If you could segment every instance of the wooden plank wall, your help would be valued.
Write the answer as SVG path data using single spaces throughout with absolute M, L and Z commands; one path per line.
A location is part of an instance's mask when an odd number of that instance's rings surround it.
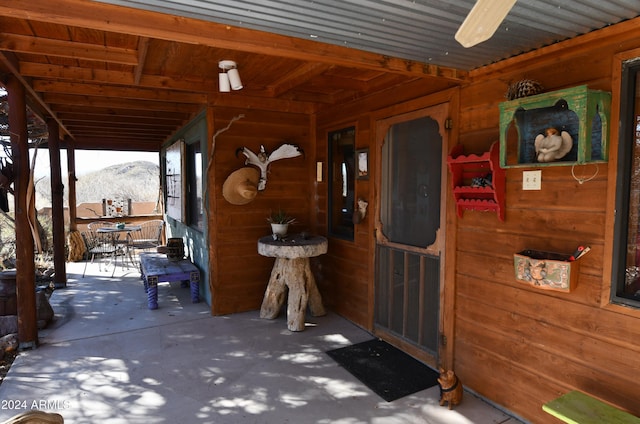
M 547 167 L 542 171 L 542 191 L 521 191 L 522 169 L 507 170 L 506 221 L 501 223 L 493 213 L 465 212 L 463 218 L 450 220 L 457 236 L 446 243 L 455 245 L 455 277 L 445 284 L 456 287 L 455 306 L 454 368 L 467 387 L 534 423 L 555 422 L 541 410 L 542 404 L 574 388 L 584 391 L 640 416 L 637 394 L 640 390 L 640 312 L 610 308 L 601 300 L 608 296 L 611 240 L 612 194 L 615 190 L 615 174 L 608 164 L 599 164 L 597 177 L 581 185 L 571 175 L 571 167 Z M 213 314 L 222 314 L 259 308 L 273 260 L 256 255 L 256 239 L 270 233 L 265 220 L 270 209 L 283 206 L 300 220 L 296 229 L 323 234 L 327 233 L 327 132 L 353 125 L 357 127 L 356 148 L 370 147 L 370 164 L 376 163 L 375 120 L 383 109 L 394 115 L 407 112 L 422 98 L 447 90 L 447 85 L 417 80 L 393 90 L 372 95 L 312 116 L 281 112 L 214 108 L 214 127 L 223 128 L 236 114 L 246 115 L 217 139 L 215 155 L 215 227 L 215 260 L 211 280 Z M 612 59 L 615 53 L 640 48 L 640 28 L 635 20 L 471 72 L 471 82 L 460 89 L 460 111 L 454 122 L 467 152 L 483 152 L 498 138 L 499 108 L 509 83 L 526 77 L 540 81 L 548 91 L 586 84 L 593 89 L 613 91 Z M 374 261 L 373 224 L 371 214 L 356 229 L 354 242 L 330 238 L 329 252 L 313 263 L 325 304 L 363 328 L 372 329 Z M 584 258 L 576 290 L 569 294 L 539 290 L 514 280 L 513 254 L 526 248 L 570 253 L 579 244 L 589 244 L 593 250 Z M 286 140 L 298 143 L 307 151 L 305 158 L 283 160 L 272 167 L 266 190 L 247 206 L 233 206 L 223 200 L 221 188 L 225 178 L 244 163 L 234 152 L 241 145 L 257 150 L 262 143 L 270 150 Z M 356 183 L 356 195 L 369 199 L 371 211 L 377 201 L 376 169 L 370 169 L 370 180 Z M 315 182 L 316 160 L 323 162 L 325 181 Z M 575 168 L 578 177 L 596 172 L 593 165 Z M 618 147 L 614 136 L 609 151 Z
M 369 180 L 356 180 L 355 199 L 362 197 L 369 202 L 367 217 L 359 224 L 354 227 L 354 241 L 329 237 L 328 253 L 321 258 L 322 278 L 318 283 L 323 299 L 329 308 L 360 326 L 371 330 L 373 325 L 373 301 L 372 284 L 375 264 L 374 260 L 375 248 L 373 236 L 373 217 L 376 199 L 374 186 L 377 176 L 376 170 L 373 166 L 376 161 L 374 115 L 382 109 L 389 110 L 390 114 L 401 114 L 426 106 L 417 104 L 406 105 L 406 102 L 423 99 L 436 92 L 443 92 L 452 85 L 438 81 L 427 85 L 422 81 L 414 81 L 407 84 L 363 98 L 348 104 L 318 114 L 316 137 L 316 153 L 318 161 L 322 161 L 325 174 L 325 181 L 316 184 L 317 204 L 314 218 L 319 224 L 319 232 L 327 235 L 328 207 L 327 161 L 328 147 L 327 140 L 329 132 L 351 126 L 356 126 L 356 149 L 369 147 Z
M 455 368 L 465 385 L 532 422 L 547 423 L 558 422 L 541 410 L 542 404 L 576 388 L 640 416 L 638 393 L 640 389 L 640 313 L 624 314 L 600 304 L 608 294 L 610 276 L 605 274 L 611 253 L 607 249 L 607 216 L 614 208 L 606 203 L 608 190 L 615 190 L 615 179 L 610 178 L 608 164 L 577 166 L 574 173 L 580 177 L 598 173 L 593 180 L 580 184 L 574 179 L 570 166 L 543 168 L 541 191 L 522 191 L 522 168 L 507 170 L 506 219 L 503 224 L 490 214 L 467 212 L 458 220 L 457 237 Z M 586 84 L 592 89 L 613 91 L 612 66 L 614 53 L 640 46 L 640 34 L 635 23 L 595 33 L 472 72 L 473 83 L 461 89 L 460 140 L 470 150 L 483 150 L 499 137 L 499 105 L 509 82 L 525 78 L 537 80 L 549 91 Z M 569 294 L 540 290 L 514 280 L 513 253 L 526 249 L 571 253 L 578 244 L 591 245 L 592 251 L 582 259 L 577 289 Z M 611 140 L 610 152 L 617 148 L 617 140 Z
M 213 109 L 213 133 L 227 126 L 235 116 L 244 115 L 241 119 L 235 121 L 228 130 L 219 134 L 216 138 L 214 157 L 215 163 L 215 176 L 214 193 L 208 193 L 212 199 L 208 205 L 216 210 L 209 217 L 210 238 L 215 256 L 211 262 L 210 286 L 212 295 L 211 312 L 216 315 L 259 309 L 274 259 L 257 255 L 257 239 L 272 233 L 267 219 L 271 210 L 282 208 L 298 220 L 290 229 L 295 232 L 308 230 L 311 205 L 313 196 L 308 176 L 308 168 L 316 169 L 310 135 L 310 115 L 254 109 L 235 109 L 226 107 Z M 262 144 L 269 153 L 286 141 L 298 145 L 305 151 L 304 157 L 284 159 L 272 163 L 265 190 L 260 192 L 253 201 L 245 205 L 233 205 L 226 201 L 222 194 L 222 186 L 226 178 L 234 171 L 244 166 L 245 157 L 240 153 L 236 158 L 236 149 L 244 146 L 257 153 Z
M 557 422 L 541 410 L 542 404 L 573 389 L 584 391 L 640 416 L 640 343 L 640 311 L 622 311 L 603 304 L 609 289 L 611 230 L 604 224 L 612 222 L 611 192 L 615 190 L 615 172 L 610 174 L 609 164 L 599 164 L 594 180 L 580 184 L 573 178 L 570 167 L 547 167 L 542 171 L 542 191 L 521 191 L 523 168 L 507 170 L 506 221 L 501 223 L 494 213 L 465 212 L 463 218 L 453 220 L 457 236 L 446 243 L 455 243 L 455 281 L 447 281 L 446 285 L 455 285 L 455 312 L 454 367 L 467 387 L 534 423 Z M 613 91 L 612 61 L 615 53 L 640 47 L 640 27 L 635 20 L 473 71 L 471 83 L 461 88 L 459 116 L 454 121 L 467 152 L 484 152 L 499 136 L 499 108 L 509 83 L 524 78 L 539 80 L 548 91 L 586 84 L 593 89 Z M 370 215 L 356 230 L 354 243 L 331 238 L 329 253 L 323 257 L 322 295 L 333 310 L 368 329 L 372 327 L 372 283 L 374 276 L 372 221 Z M 539 290 L 514 280 L 513 254 L 526 248 L 571 253 L 578 244 L 589 244 L 593 249 L 583 260 L 577 289 L 569 294 Z M 375 146 L 372 117 L 379 108 L 390 107 L 389 99 L 398 105 L 412 98 L 429 94 L 429 90 L 418 82 L 395 89 L 393 95 L 372 96 L 318 116 L 316 155 L 326 163 L 326 133 L 354 123 L 357 127 L 356 148 Z M 356 196 L 369 196 L 371 209 L 378 200 L 374 183 L 376 170 L 371 170 L 372 178 L 367 182 L 357 181 Z M 317 222 L 326 223 L 327 200 L 326 184 L 317 184 Z M 576 176 L 588 176 L 596 171 L 595 165 L 575 168 Z M 617 148 L 616 139 L 611 141 L 610 152 Z M 407 112 L 399 106 L 397 113 Z

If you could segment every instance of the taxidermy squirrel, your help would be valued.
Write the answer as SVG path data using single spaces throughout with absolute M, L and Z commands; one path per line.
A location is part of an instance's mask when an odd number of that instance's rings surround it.
M 448 401 L 448 409 L 452 409 L 454 405 L 458 405 L 462 401 L 463 393 L 463 387 L 462 383 L 455 374 L 453 370 L 445 370 L 440 367 L 440 375 L 438 381 L 440 388 L 441 397 L 440 398 L 440 406 L 443 406 Z
M 540 133 L 535 139 L 535 149 L 538 162 L 551 162 L 562 158 L 567 155 L 573 146 L 573 140 L 569 133 L 565 131 L 560 132 L 555 128 L 547 128 L 544 135 Z

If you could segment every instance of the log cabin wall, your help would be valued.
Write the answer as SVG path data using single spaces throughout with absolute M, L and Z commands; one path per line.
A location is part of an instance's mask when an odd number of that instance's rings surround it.
M 506 170 L 506 221 L 500 222 L 494 213 L 466 212 L 459 220 L 453 211 L 448 212 L 457 237 L 446 242 L 455 246 L 455 278 L 445 284 L 455 286 L 455 300 L 444 306 L 455 311 L 455 337 L 451 349 L 454 368 L 467 387 L 532 422 L 541 423 L 559 422 L 541 410 L 543 404 L 573 389 L 589 393 L 636 415 L 640 415 L 638 399 L 640 366 L 640 312 L 609 305 L 613 221 L 616 180 L 617 121 L 612 120 L 608 163 L 600 164 L 595 179 L 580 185 L 572 175 L 570 166 L 545 167 L 542 172 L 542 191 L 522 191 L 522 167 Z M 585 84 L 591 88 L 615 93 L 620 77 L 613 74 L 615 54 L 640 47 L 640 29 L 631 21 L 473 71 L 470 83 L 461 88 L 459 116 L 453 118 L 466 152 L 482 153 L 499 137 L 499 103 L 503 101 L 509 83 L 525 78 L 538 80 L 548 92 Z M 332 309 L 365 328 L 372 329 L 374 261 L 372 225 L 370 216 L 361 224 L 356 226 L 354 242 L 330 238 L 329 252 L 323 259 L 324 278 L 320 283 L 323 296 Z M 514 277 L 513 253 L 528 249 L 571 253 L 578 244 L 589 244 L 593 250 L 582 261 L 577 288 L 569 294 L 542 290 L 517 282 Z M 418 83 L 394 90 L 393 96 L 372 97 L 319 115 L 316 135 L 318 160 L 327 161 L 327 132 L 351 125 L 357 126 L 356 148 L 375 146 L 372 117 L 378 109 L 397 103 L 397 113 L 407 112 L 402 104 L 415 96 L 428 96 L 428 90 Z M 325 232 L 327 219 L 327 186 L 320 182 L 317 186 L 317 221 Z M 368 197 L 370 208 L 379 200 L 372 180 L 356 183 L 356 196 Z M 595 173 L 592 165 L 574 169 L 578 176 Z M 612 104 L 612 118 L 616 117 L 619 104 Z
M 627 311 L 607 305 L 610 287 L 613 204 L 616 187 L 617 120 L 612 120 L 608 163 L 598 165 L 596 178 L 581 185 L 573 176 L 571 166 L 545 167 L 542 171 L 542 190 L 522 191 L 522 168 L 506 169 L 506 218 L 503 224 L 492 214 L 467 212 L 457 222 L 456 316 L 455 331 L 455 367 L 465 384 L 492 400 L 534 422 L 556 422 L 540 408 L 545 403 L 572 389 L 584 391 L 638 415 L 640 411 L 638 400 L 640 365 L 640 311 Z M 613 74 L 615 53 L 640 47 L 640 32 L 637 25 L 626 24 L 594 33 L 471 72 L 472 83 L 461 90 L 460 141 L 469 151 L 482 151 L 499 138 L 499 108 L 508 83 L 525 78 L 538 80 L 548 92 L 585 84 L 591 89 L 614 92 L 619 89 L 619 76 Z M 582 259 L 577 288 L 570 293 L 546 291 L 516 282 L 514 278 L 513 254 L 525 249 L 572 253 L 579 244 L 590 245 L 593 251 Z M 575 167 L 577 177 L 594 175 L 597 166 L 588 165 Z M 617 110 L 620 104 L 612 104 L 612 109 Z
M 211 107 L 210 140 L 217 131 L 226 128 L 234 118 L 244 116 L 233 122 L 227 130 L 218 134 L 213 147 L 214 166 L 209 177 L 209 233 L 211 273 L 209 284 L 212 295 L 211 312 L 216 315 L 259 309 L 274 260 L 257 254 L 257 239 L 272 234 L 267 218 L 271 211 L 281 208 L 297 220 L 290 228 L 290 232 L 309 231 L 313 192 L 308 169 L 315 169 L 314 149 L 310 135 L 312 122 L 310 114 L 263 110 Z M 257 153 L 262 144 L 269 153 L 285 142 L 296 144 L 304 150 L 304 156 L 279 160 L 271 164 L 265 190 L 259 192 L 253 201 L 245 205 L 232 205 L 224 198 L 222 192 L 223 183 L 232 172 L 244 166 L 245 158 L 242 154 L 236 155 L 236 150 L 243 146 Z

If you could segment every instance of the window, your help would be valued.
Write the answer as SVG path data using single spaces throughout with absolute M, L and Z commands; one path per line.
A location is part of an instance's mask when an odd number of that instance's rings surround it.
M 618 160 L 618 166 L 615 235 L 611 300 L 617 303 L 622 303 L 631 306 L 640 307 L 640 97 L 637 91 L 640 86 L 640 58 L 623 64 L 623 71 L 621 93 L 621 121 Z
M 188 180 L 188 204 L 187 209 L 188 219 L 188 223 L 191 227 L 201 231 L 203 230 L 203 210 L 202 187 L 202 156 L 200 142 L 198 141 L 187 146 L 187 154 L 188 160 L 187 164 Z
M 385 138 L 382 153 L 381 221 L 384 235 L 392 242 L 426 248 L 436 241 L 438 229 L 440 228 L 441 188 L 442 135 L 440 135 L 438 121 L 428 116 L 392 125 Z
M 355 127 L 351 127 L 329 133 L 328 138 L 330 163 L 329 168 L 329 234 L 350 240 L 354 239 L 354 230 L 353 217 L 355 201 L 355 181 L 356 177 L 355 166 Z

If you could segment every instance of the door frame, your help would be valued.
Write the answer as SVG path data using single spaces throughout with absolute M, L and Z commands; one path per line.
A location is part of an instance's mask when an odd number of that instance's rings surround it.
M 439 93 L 393 106 L 372 114 L 372 126 L 375 130 L 372 163 L 375 170 L 373 203 L 369 203 L 373 210 L 373 218 L 371 222 L 372 237 L 370 243 L 370 262 L 369 267 L 372 276 L 369 280 L 369 326 L 375 335 L 386 340 L 415 357 L 434 367 L 442 366 L 447 368 L 453 366 L 454 354 L 455 308 L 455 274 L 456 228 L 457 218 L 450 185 L 450 178 L 446 158 L 452 147 L 458 142 L 459 130 L 458 126 L 459 100 L 459 88 L 453 88 Z M 391 122 L 396 123 L 424 116 L 425 110 L 440 105 L 447 107 L 447 124 L 442 132 L 443 142 L 442 150 L 441 203 L 440 229 L 438 232 L 436 244 L 441 242 L 442 248 L 439 252 L 440 258 L 440 307 L 437 364 L 433 362 L 433 357 L 412 344 L 384 331 L 376 330 L 374 322 L 375 303 L 376 258 L 378 233 L 377 228 L 380 219 L 382 148 L 386 134 Z M 423 253 L 433 254 L 433 250 L 414 248 L 403 245 L 403 249 Z

